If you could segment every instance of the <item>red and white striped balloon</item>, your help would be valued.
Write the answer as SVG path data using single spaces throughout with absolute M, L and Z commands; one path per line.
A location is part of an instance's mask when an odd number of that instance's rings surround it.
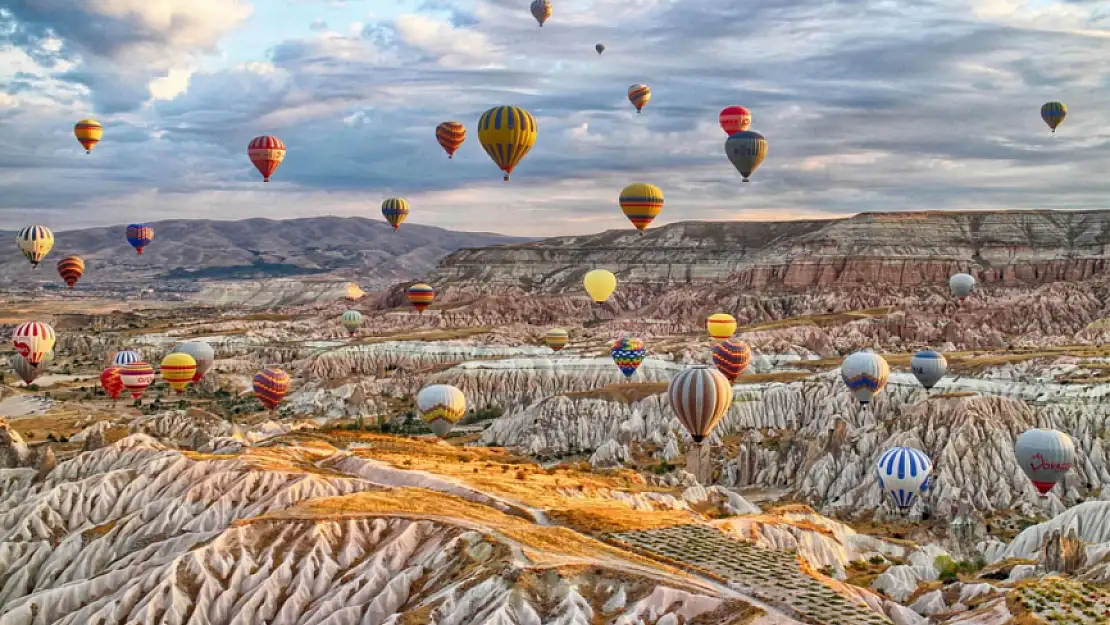
M 265 182 L 269 182 L 270 178 L 283 161 L 286 154 L 286 146 L 280 139 L 274 136 L 260 136 L 253 139 L 248 146 L 248 154 L 251 161 L 263 176 Z
M 16 327 L 12 335 L 12 343 L 16 351 L 31 365 L 37 365 L 54 346 L 56 339 L 55 331 L 50 325 L 39 322 L 26 322 Z

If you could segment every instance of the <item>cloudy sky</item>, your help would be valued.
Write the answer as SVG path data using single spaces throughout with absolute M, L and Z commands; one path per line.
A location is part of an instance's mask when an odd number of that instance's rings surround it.
M 328 214 L 379 217 L 382 198 L 403 195 L 413 204 L 412 223 L 526 235 L 585 233 L 629 225 L 617 207 L 617 194 L 627 182 L 654 182 L 664 190 L 667 204 L 656 224 L 682 220 L 795 219 L 881 210 L 1106 207 L 1110 191 L 1110 6 L 1108 2 L 1030 0 L 554 0 L 554 17 L 540 30 L 522 0 L 0 0 L 0 229 L 38 223 L 61 229 L 180 217 L 207 218 L 292 217 Z M 508 184 L 480 147 L 475 131 L 450 162 L 433 138 L 436 124 L 450 118 L 473 128 L 482 110 L 501 104 L 524 106 L 538 118 L 539 140 Z M 726 159 L 716 113 L 727 104 L 747 105 L 771 145 L 767 161 L 746 185 Z M 258 134 L 276 134 L 290 149 L 273 182 L 265 186 L 245 155 L 247 142 Z M 87 156 L 71 135 L 74 121 L 91 115 L 105 124 L 105 139 Z M 1053 98 L 1067 102 L 1071 114 L 1054 138 L 1039 117 L 1040 104 Z M 649 83 L 654 98 L 639 116 L 625 98 L 628 85 Z M 600 41 L 609 48 L 600 58 L 592 48 Z

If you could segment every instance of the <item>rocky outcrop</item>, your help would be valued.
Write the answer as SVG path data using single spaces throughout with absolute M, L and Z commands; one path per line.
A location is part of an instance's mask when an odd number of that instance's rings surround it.
M 1008 284 L 1084 280 L 1106 270 L 1105 234 L 1110 232 L 1110 211 L 1016 211 L 972 212 L 934 211 L 913 213 L 866 213 L 843 219 L 784 222 L 681 222 L 647 230 L 642 236 L 631 229 L 480 249 L 463 249 L 443 258 L 430 278 L 434 283 L 471 282 L 513 283 L 558 290 L 575 284 L 587 270 L 600 267 L 614 271 L 623 282 L 659 282 L 680 283 L 703 280 L 730 280 L 743 289 L 805 289 L 819 286 L 882 283 L 900 287 L 944 283 L 956 271 L 970 271 L 983 282 Z

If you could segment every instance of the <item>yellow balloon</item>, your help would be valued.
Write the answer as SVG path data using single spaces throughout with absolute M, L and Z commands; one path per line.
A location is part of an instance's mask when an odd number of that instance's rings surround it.
M 615 290 L 617 285 L 617 280 L 613 273 L 607 270 L 597 269 L 589 272 L 585 275 L 584 282 L 585 289 L 592 299 L 599 303 L 607 300 Z
M 161 363 L 161 374 L 164 380 L 178 393 L 184 392 L 193 379 L 197 369 L 197 363 L 191 355 L 181 352 L 173 352 L 164 357 Z
M 737 327 L 737 321 L 732 315 L 725 313 L 717 313 L 708 317 L 707 322 L 707 329 L 710 336 L 715 339 L 720 340 L 726 339 L 730 337 L 734 334 Z
M 513 170 L 529 152 L 534 145 L 537 137 L 538 129 L 535 119 L 527 110 L 513 106 L 499 106 L 487 110 L 480 118 L 478 124 L 479 141 L 485 151 L 504 173 L 504 180 L 508 181 Z

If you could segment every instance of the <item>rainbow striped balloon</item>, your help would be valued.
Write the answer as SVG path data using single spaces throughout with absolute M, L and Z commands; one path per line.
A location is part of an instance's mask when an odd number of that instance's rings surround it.
M 736 379 L 740 376 L 750 363 L 752 358 L 752 350 L 745 342 L 727 339 L 719 342 L 713 347 L 712 356 L 713 362 L 717 369 L 731 383 L 735 383 Z
M 627 336 L 614 341 L 611 345 L 611 357 L 624 375 L 629 379 L 633 376 L 646 356 L 646 349 L 645 344 L 641 339 Z
M 569 334 L 565 329 L 559 328 L 552 328 L 545 336 L 545 343 L 554 351 L 559 351 L 565 347 L 569 341 Z
M 254 375 L 252 387 L 255 395 L 267 410 L 274 411 L 281 402 L 288 391 L 290 386 L 290 376 L 281 369 L 268 367 Z
M 421 314 L 429 306 L 434 302 L 436 295 L 436 290 L 428 284 L 418 283 L 411 286 L 407 291 L 407 298 L 411 305 Z

